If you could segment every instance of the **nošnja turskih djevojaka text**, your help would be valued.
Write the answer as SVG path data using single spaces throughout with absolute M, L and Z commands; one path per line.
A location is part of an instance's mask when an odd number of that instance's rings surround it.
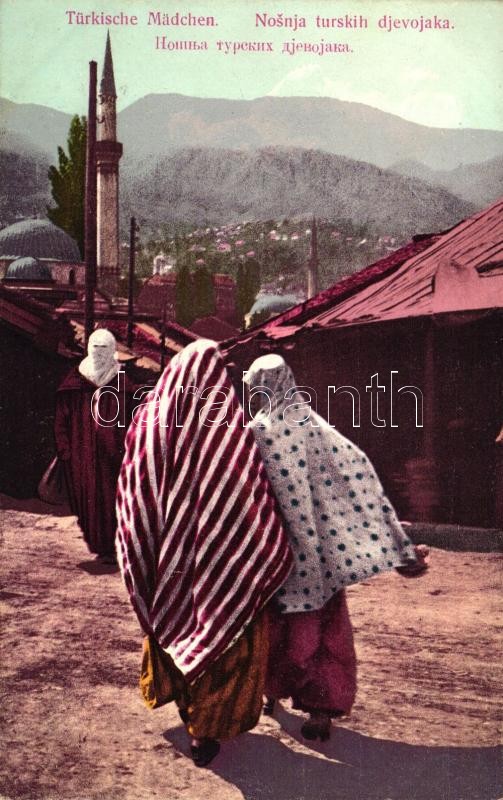
M 357 15 L 347 14 L 335 17 L 317 14 L 308 17 L 296 14 L 286 14 L 282 12 L 254 12 L 253 19 L 255 28 L 287 28 L 293 31 L 310 28 L 319 29 L 366 29 L 373 27 L 388 32 L 403 30 L 410 30 L 418 32 L 455 29 L 451 19 L 435 15 L 430 16 L 401 17 L 385 14 L 374 20 L 361 14 Z M 132 14 L 122 11 L 112 14 L 102 11 L 83 12 L 77 9 L 67 9 L 65 13 L 68 25 L 112 26 L 131 26 L 210 27 L 218 27 L 218 18 L 211 14 L 196 14 L 189 10 L 178 10 L 172 13 L 155 10 L 146 10 L 142 15 Z

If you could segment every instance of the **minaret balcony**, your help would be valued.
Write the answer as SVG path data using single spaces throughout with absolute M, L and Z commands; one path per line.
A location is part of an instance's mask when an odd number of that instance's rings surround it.
M 96 143 L 96 157 L 106 159 L 106 158 L 115 159 L 120 159 L 123 153 L 123 147 L 122 143 L 110 140 L 98 140 Z
M 105 140 L 105 141 L 96 141 L 96 162 L 98 167 L 109 166 L 114 167 L 118 164 L 123 152 L 123 146 L 120 142 Z

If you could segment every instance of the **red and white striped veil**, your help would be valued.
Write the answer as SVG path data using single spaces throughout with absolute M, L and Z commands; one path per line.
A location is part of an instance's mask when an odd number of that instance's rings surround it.
M 137 410 L 126 439 L 126 451 L 119 478 L 117 505 L 117 551 L 120 568 L 134 608 L 144 631 L 153 635 L 189 681 L 196 679 L 240 634 L 287 577 L 293 562 L 283 523 L 252 432 L 243 426 L 242 409 L 215 342 L 198 340 L 173 358 L 144 404 Z

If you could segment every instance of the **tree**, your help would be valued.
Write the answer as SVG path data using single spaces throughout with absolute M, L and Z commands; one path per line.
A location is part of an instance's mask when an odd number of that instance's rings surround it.
M 249 259 L 248 261 L 238 266 L 236 284 L 236 299 L 237 311 L 242 319 L 249 312 L 253 305 L 260 288 L 260 264 L 254 259 Z
M 86 147 L 87 127 L 86 118 L 75 115 L 71 122 L 67 142 L 68 156 L 62 147 L 58 147 L 58 167 L 53 165 L 49 169 L 48 175 L 51 185 L 52 196 L 57 206 L 47 208 L 48 217 L 56 225 L 64 230 L 77 241 L 82 257 L 84 257 L 84 236 L 85 232 L 84 221 L 86 154 Z
M 253 299 L 252 306 L 255 301 L 256 297 L 260 290 L 261 284 L 260 264 L 256 259 L 250 258 L 246 263 L 247 278 L 250 294 L 253 294 Z
M 194 310 L 195 318 L 209 316 L 215 312 L 215 294 L 213 280 L 212 276 L 206 266 L 198 266 L 194 274 L 193 294 L 194 298 Z
M 179 267 L 178 270 L 175 288 L 175 308 L 176 320 L 181 326 L 188 327 L 193 322 L 195 318 L 193 298 L 193 289 L 191 272 L 187 263 L 184 260 Z

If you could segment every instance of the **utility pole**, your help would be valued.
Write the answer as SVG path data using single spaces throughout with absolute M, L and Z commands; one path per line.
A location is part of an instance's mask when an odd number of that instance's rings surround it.
M 316 219 L 313 215 L 311 230 L 310 255 L 309 253 L 308 268 L 307 295 L 308 299 L 317 294 L 319 290 L 318 285 L 318 270 L 319 264 L 318 255 L 317 226 Z
M 165 367 L 166 353 L 165 341 L 166 337 L 166 329 L 167 307 L 167 300 L 164 305 L 162 324 L 161 330 L 160 341 L 160 365 L 161 373 L 163 372 Z
M 97 63 L 92 60 L 89 64 L 89 91 L 86 148 L 85 204 L 85 261 L 86 265 L 85 284 L 85 346 L 94 328 L 94 295 L 96 284 L 97 245 L 97 187 L 96 164 L 96 103 L 97 81 Z
M 130 222 L 130 236 L 129 259 L 128 286 L 128 312 L 127 335 L 127 346 L 131 349 L 133 342 L 134 320 L 134 291 L 135 269 L 136 240 L 137 229 L 135 217 L 131 217 Z

